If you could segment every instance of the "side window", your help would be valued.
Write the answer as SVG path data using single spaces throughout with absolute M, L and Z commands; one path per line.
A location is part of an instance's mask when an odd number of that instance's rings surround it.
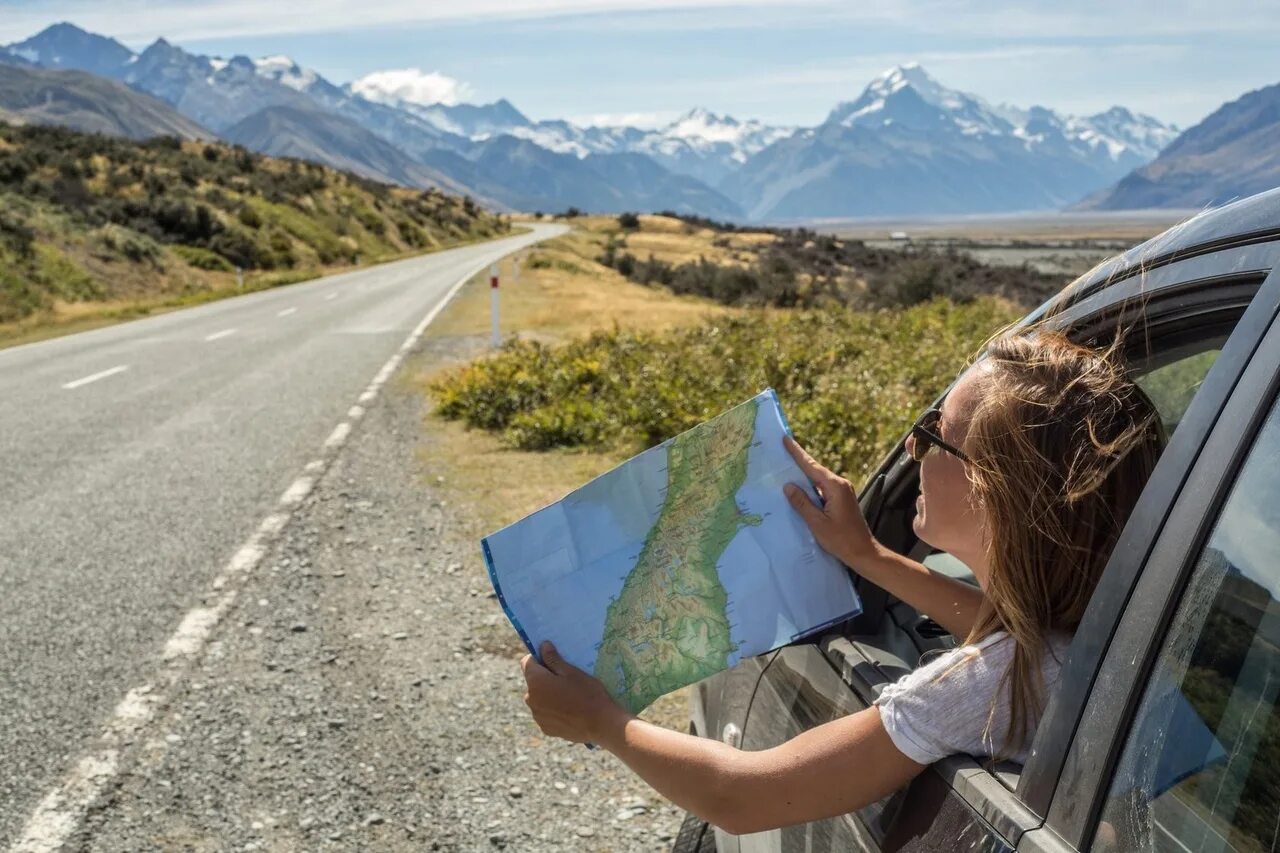
M 1095 839 L 1094 850 L 1155 851 L 1267 851 L 1280 849 L 1280 670 L 1280 462 L 1280 408 L 1273 408 L 1247 459 L 1198 562 L 1162 648 L 1122 754 Z
M 1195 394 L 1220 353 L 1225 337 L 1196 340 L 1160 355 L 1157 363 L 1133 366 L 1134 380 L 1150 398 L 1158 411 L 1168 435 L 1172 435 Z M 976 580 L 971 570 L 955 557 L 944 552 L 924 549 L 925 553 L 917 556 L 926 566 L 954 578 L 976 585 Z
M 1150 368 L 1138 368 L 1135 372 L 1134 380 L 1151 399 L 1159 413 L 1168 435 L 1172 435 L 1196 392 L 1221 351 L 1222 339 L 1195 342 L 1190 352 L 1182 351 L 1172 360 Z

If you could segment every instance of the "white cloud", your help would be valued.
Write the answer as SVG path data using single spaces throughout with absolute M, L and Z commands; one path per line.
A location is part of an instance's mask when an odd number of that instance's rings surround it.
M 628 126 L 646 129 L 654 129 L 665 126 L 681 115 L 679 111 L 669 110 L 664 111 L 630 112 L 606 112 L 585 114 L 572 116 L 567 119 L 570 123 L 583 127 L 607 127 Z
M 406 102 L 423 105 L 438 104 L 452 105 L 471 98 L 473 93 L 468 84 L 435 71 L 426 73 L 417 67 L 373 72 L 360 78 L 352 83 L 352 90 L 370 100 L 385 103 Z

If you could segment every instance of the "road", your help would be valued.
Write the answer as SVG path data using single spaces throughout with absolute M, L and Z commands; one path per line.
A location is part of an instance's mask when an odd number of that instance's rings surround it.
M 557 226 L 536 226 L 534 232 L 216 302 L 113 327 L 0 351 L 0 505 L 5 509 L 0 541 L 0 845 L 14 841 L 42 799 L 96 743 L 130 689 L 153 680 L 181 623 L 282 499 L 389 359 L 456 283 L 504 255 L 564 230 Z

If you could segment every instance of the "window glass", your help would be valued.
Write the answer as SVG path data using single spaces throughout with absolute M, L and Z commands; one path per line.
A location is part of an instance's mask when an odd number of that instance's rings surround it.
M 1280 432 L 1280 409 L 1273 409 L 1245 463 L 1195 569 L 1153 671 L 1111 787 L 1093 849 L 1130 851 L 1268 851 L 1280 849 L 1280 652 Z
M 1135 381 L 1150 398 L 1159 412 L 1167 434 L 1172 435 L 1196 392 L 1221 351 L 1219 345 L 1209 349 L 1187 355 L 1135 376 Z

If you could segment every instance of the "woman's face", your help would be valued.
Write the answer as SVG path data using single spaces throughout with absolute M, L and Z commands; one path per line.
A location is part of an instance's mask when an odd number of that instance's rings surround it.
M 966 462 L 935 446 L 920 463 L 920 495 L 917 499 L 913 530 L 920 539 L 966 563 L 981 582 L 985 576 L 984 518 L 981 510 L 974 506 L 972 488 L 966 473 Z M 936 431 L 947 442 L 964 451 L 969 420 L 981 394 L 984 367 L 980 364 L 965 372 L 945 398 L 941 407 L 942 415 Z M 915 437 L 907 438 L 909 452 L 914 451 Z

